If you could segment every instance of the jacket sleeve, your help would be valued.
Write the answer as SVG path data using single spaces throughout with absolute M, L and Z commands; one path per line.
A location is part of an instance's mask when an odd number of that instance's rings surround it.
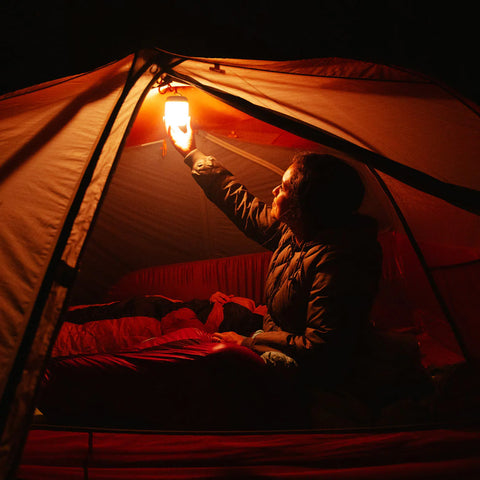
M 211 156 L 207 156 L 196 148 L 185 157 L 185 162 L 191 169 L 193 177 L 209 199 L 224 212 L 233 223 L 250 238 L 270 250 L 274 250 L 277 246 L 281 236 L 281 224 L 272 218 L 269 206 L 253 195 L 241 184 L 236 180 L 234 176 Z
M 267 316 L 264 321 L 264 332 L 257 335 L 253 338 L 246 338 L 242 344 L 259 353 L 274 350 L 280 351 L 299 360 L 305 360 L 333 355 L 337 356 L 350 347 L 355 338 L 354 331 L 356 326 L 352 324 L 352 313 L 349 305 L 350 301 L 358 307 L 358 303 L 345 292 L 350 291 L 350 277 L 344 270 L 345 266 L 343 261 L 328 260 L 319 264 L 314 268 L 311 285 L 307 295 L 308 299 L 305 331 L 300 333 L 292 333 L 283 330 Z

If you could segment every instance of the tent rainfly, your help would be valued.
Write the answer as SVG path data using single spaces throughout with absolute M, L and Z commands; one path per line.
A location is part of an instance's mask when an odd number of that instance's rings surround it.
M 128 185 L 118 200 L 137 199 L 135 192 L 169 189 L 165 205 L 172 216 L 164 221 L 148 219 L 148 208 L 133 204 L 128 213 L 122 206 L 122 219 L 143 212 L 143 216 L 127 225 L 155 225 L 159 235 L 172 234 L 170 244 L 149 251 L 154 265 L 226 256 L 256 251 L 249 242 L 240 244 L 223 230 L 214 241 L 196 240 L 195 248 L 189 247 L 189 226 L 167 222 L 189 222 L 189 209 L 168 171 L 168 154 L 162 166 L 161 151 L 165 146 L 158 103 L 165 100 L 157 87 L 173 82 L 191 98 L 192 117 L 201 142 L 224 153 L 227 163 L 232 153 L 247 160 L 244 167 L 228 166 L 243 180 L 267 195 L 288 163 L 292 151 L 305 148 L 334 152 L 359 169 L 368 189 L 366 210 L 379 219 L 382 230 L 401 234 L 418 260 L 419 290 L 435 314 L 430 328 L 469 362 L 480 361 L 480 221 L 480 110 L 442 85 L 422 75 L 401 68 L 336 58 L 290 61 L 260 61 L 185 57 L 158 50 L 145 50 L 95 70 L 42 84 L 0 97 L 0 263 L 2 270 L 0 282 L 0 477 L 14 476 L 33 414 L 36 391 L 58 330 L 60 313 L 71 296 L 86 302 L 115 278 L 143 262 L 125 258 L 116 262 L 107 255 L 138 255 L 143 247 L 108 253 L 100 259 L 85 247 L 93 237 L 91 225 L 102 220 L 101 205 L 107 206 L 106 192 L 114 185 L 120 157 L 129 156 L 132 170 L 123 173 L 127 183 L 158 178 L 159 183 L 136 189 Z M 104 278 L 84 269 L 77 276 L 81 258 L 84 265 L 104 262 Z M 207 236 L 212 222 L 205 218 L 200 219 Z M 108 263 L 124 269 L 108 273 Z M 153 243 L 147 234 L 145 244 Z

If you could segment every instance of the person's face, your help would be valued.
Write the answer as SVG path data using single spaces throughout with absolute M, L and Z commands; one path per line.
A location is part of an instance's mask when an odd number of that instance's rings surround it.
M 274 197 L 272 204 L 272 215 L 275 219 L 283 221 L 286 223 L 288 218 L 287 213 L 293 209 L 293 194 L 291 188 L 290 181 L 291 175 L 292 177 L 294 167 L 290 166 L 284 173 L 281 184 L 274 188 L 272 192 Z

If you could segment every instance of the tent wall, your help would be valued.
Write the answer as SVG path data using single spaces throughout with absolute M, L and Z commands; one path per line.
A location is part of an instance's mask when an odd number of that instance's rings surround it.
M 1 98 L 2 124 L 1 198 L 2 230 L 0 241 L 0 260 L 3 266 L 0 303 L 0 342 L 3 347 L 0 359 L 2 368 L 1 389 L 1 472 L 8 471 L 15 460 L 17 447 L 21 444 L 32 408 L 32 400 L 67 291 L 56 274 L 63 248 L 65 264 L 74 267 L 109 172 L 140 96 L 158 69 L 148 71 L 144 58 L 131 56 L 91 73 L 61 80 Z M 66 244 L 69 232 L 72 236 Z M 78 210 L 80 214 L 74 223 Z
M 211 68 L 212 64 L 192 60 L 183 62 L 175 68 L 175 73 L 194 79 L 203 86 L 219 89 L 255 104 L 303 121 L 360 146 L 364 146 L 389 158 L 448 182 L 466 187 L 477 188 L 480 180 L 480 172 L 471 158 L 471 152 L 480 152 L 480 140 L 478 135 L 479 117 L 476 111 L 424 77 L 402 70 L 355 61 L 339 59 L 330 59 L 326 66 L 315 62 L 265 63 L 256 65 L 222 62 L 221 71 Z
M 47 85 L 33 92 L 23 93 L 2 100 L 1 181 L 1 209 L 2 235 L 0 241 L 0 262 L 2 266 L 2 293 L 0 307 L 1 318 L 12 320 L 8 327 L 2 321 L 1 343 L 10 347 L 0 359 L 1 371 L 9 371 L 25 329 L 36 298 L 67 213 L 86 167 L 110 113 L 121 94 L 131 63 L 130 59 L 88 75 L 51 85 Z M 0 395 L 5 387 L 5 376 L 0 384 Z M 18 343 L 12 345 L 12 339 L 16 339 Z
M 420 264 L 412 260 L 416 255 L 413 249 L 405 250 L 402 268 L 410 282 L 409 291 L 411 292 L 410 303 L 415 306 L 415 313 L 426 329 L 437 332 L 437 339 L 451 349 L 455 349 L 447 322 L 451 324 L 471 360 L 480 361 L 480 353 L 477 346 L 480 339 L 480 331 L 478 324 L 480 285 L 480 218 L 472 213 L 458 208 L 440 199 L 414 189 L 386 175 L 381 176 L 394 197 L 416 241 L 427 271 L 438 294 L 434 295 Z
M 442 87 L 417 74 L 390 67 L 340 59 L 329 59 L 325 61 L 269 62 L 219 62 L 213 67 L 215 60 L 187 60 L 175 67 L 173 75 L 193 83 L 208 91 L 259 115 L 266 115 L 269 119 L 320 139 L 326 145 L 353 153 L 385 173 L 392 174 L 406 183 L 450 197 L 450 201 L 459 203 L 479 213 L 480 195 L 477 190 L 480 180 L 480 172 L 472 160 L 472 152 L 480 152 L 480 139 L 478 132 L 480 120 L 478 108 L 461 101 Z

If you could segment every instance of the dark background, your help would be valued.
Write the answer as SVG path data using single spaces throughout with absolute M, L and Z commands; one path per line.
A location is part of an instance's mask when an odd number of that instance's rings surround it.
M 402 66 L 422 72 L 447 84 L 464 96 L 480 104 L 478 80 L 479 15 L 473 1 L 442 2 L 425 0 L 407 1 L 334 0 L 305 2 L 298 1 L 194 1 L 190 0 L 163 2 L 120 0 L 67 0 L 31 3 L 20 0 L 3 0 L 0 10 L 1 26 L 1 73 L 0 94 L 48 80 L 83 72 L 125 56 L 141 48 L 154 46 L 183 55 L 282 60 L 332 56 L 352 58 Z

